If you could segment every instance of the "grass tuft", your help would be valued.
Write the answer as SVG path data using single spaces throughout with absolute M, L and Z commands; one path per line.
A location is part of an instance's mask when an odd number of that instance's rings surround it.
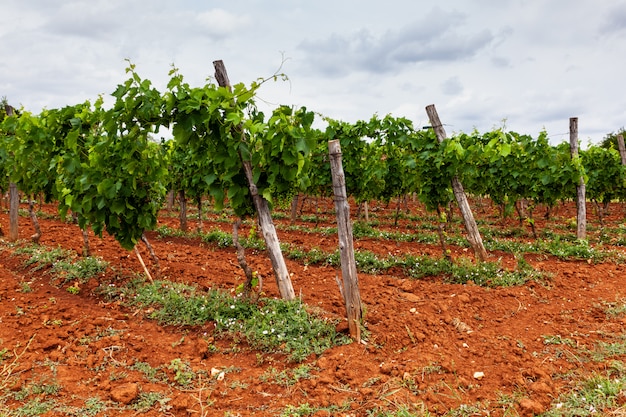
M 164 324 L 175 325 L 197 325 L 209 322 L 214 322 L 218 331 L 222 331 L 235 336 L 243 336 L 252 347 L 267 352 L 278 352 L 286 354 L 292 362 L 301 362 L 313 353 L 321 353 L 332 346 L 348 343 L 348 339 L 335 331 L 336 323 L 309 312 L 300 300 L 288 301 L 273 299 L 262 299 L 258 305 L 240 297 L 233 297 L 226 292 L 217 290 L 201 291 L 194 286 L 164 281 L 156 281 L 152 283 L 139 283 L 135 282 L 121 288 L 109 287 L 105 289 L 107 296 L 117 298 L 134 307 L 154 309 L 148 316 Z

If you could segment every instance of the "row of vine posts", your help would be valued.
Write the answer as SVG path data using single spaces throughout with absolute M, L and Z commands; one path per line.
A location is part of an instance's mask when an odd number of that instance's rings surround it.
M 360 329 L 362 312 L 354 254 L 352 233 L 346 196 L 345 181 L 341 167 L 341 149 L 332 152 L 331 159 L 339 162 L 339 168 L 335 169 L 333 175 L 333 180 L 341 186 L 335 186 L 338 217 L 340 247 L 342 255 L 342 268 L 343 284 L 338 282 L 340 292 L 345 301 L 348 318 L 350 335 L 360 343 Z M 268 201 L 259 193 L 253 177 L 251 161 L 246 159 L 239 151 L 239 156 L 253 202 L 275 275 L 281 297 L 286 300 L 294 300 L 296 297 L 280 246 L 276 231 L 271 216 Z M 19 190 L 16 182 L 9 178 L 10 214 L 9 241 L 15 241 L 19 240 L 18 225 L 19 201 Z M 215 78 L 220 86 L 233 91 L 223 61 L 219 60 L 214 62 Z M 251 272 L 245 261 L 242 248 L 238 243 L 237 231 L 242 219 L 237 219 L 234 224 L 233 238 L 235 246 L 238 250 L 238 260 L 248 279 L 251 279 Z M 153 280 L 140 255 L 135 246 L 135 251 L 149 279 Z M 7 116 L 12 116 L 16 114 L 12 106 L 7 105 L 5 109 Z M 242 141 L 246 140 L 244 129 L 239 129 L 232 134 L 240 134 Z M 39 224 L 32 210 L 31 219 L 35 225 Z
M 485 261 L 488 256 L 483 244 L 482 239 L 462 185 L 457 174 L 452 179 L 451 184 L 455 198 L 464 221 L 468 241 L 474 252 L 477 261 Z M 577 196 L 576 200 L 577 214 L 577 240 L 586 240 L 586 189 L 584 177 L 581 174 L 577 187 Z M 446 133 L 434 105 L 428 105 L 426 110 L 431 126 L 435 133 L 440 144 L 447 138 Z M 571 158 L 575 161 L 579 159 L 578 121 L 578 117 L 571 117 L 569 121 L 570 139 L 570 150 Z M 618 149 L 620 156 L 622 165 L 626 166 L 626 148 L 622 134 L 617 136 Z
M 334 200 L 337 220 L 342 277 L 341 281 L 337 278 L 338 287 L 345 304 L 350 335 L 357 341 L 361 341 L 362 305 L 360 296 L 353 242 L 353 235 L 344 173 L 342 165 L 342 155 L 339 140 L 329 140 L 328 147 Z M 296 297 L 282 252 L 267 200 L 259 192 L 254 180 L 251 161 L 239 152 L 239 157 L 257 215 L 258 223 L 263 235 L 281 298 L 293 301 Z M 451 179 L 451 186 L 466 228 L 468 242 L 472 248 L 477 262 L 485 262 L 488 256 L 461 181 L 457 172 Z M 582 240 L 586 239 L 586 195 L 584 178 L 581 174 L 577 187 L 577 239 Z M 10 216 L 9 241 L 16 241 L 18 237 L 18 217 L 19 199 L 17 183 L 9 181 Z M 443 143 L 447 136 L 434 105 L 428 105 L 426 111 L 432 128 L 439 143 Z M 233 242 L 237 250 L 237 258 L 249 282 L 252 278 L 252 271 L 248 268 L 242 248 L 238 241 L 238 229 L 242 219 L 238 218 L 233 225 Z M 219 86 L 233 91 L 223 60 L 213 61 L 215 72 L 215 78 Z M 570 151 L 572 160 L 578 161 L 578 118 L 572 117 L 570 121 Z M 622 165 L 626 166 L 626 148 L 621 133 L 617 138 L 619 152 Z M 241 141 L 247 141 L 245 130 L 241 126 L 233 128 L 232 136 L 241 135 Z M 7 105 L 4 110 L 8 116 L 16 114 L 12 106 Z

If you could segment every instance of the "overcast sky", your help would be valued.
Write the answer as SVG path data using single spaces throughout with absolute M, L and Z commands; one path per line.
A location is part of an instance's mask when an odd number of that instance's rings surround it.
M 429 124 L 424 107 L 434 103 L 449 135 L 456 132 L 487 131 L 505 124 L 507 129 L 535 137 L 545 128 L 553 143 L 568 141 L 569 117 L 578 117 L 580 143 L 596 142 L 626 125 L 626 0 L 449 0 L 445 1 L 395 0 L 233 0 L 229 1 L 101 0 L 77 1 L 53 0 L 0 0 L 0 96 L 6 96 L 12 105 L 37 113 L 43 108 L 56 108 L 110 95 L 125 78 L 126 58 L 132 61 L 141 77 L 150 79 L 163 92 L 173 63 L 192 86 L 197 86 L 213 75 L 213 60 L 223 59 L 232 82 L 250 83 L 258 78 L 270 76 L 281 66 L 290 81 L 265 84 L 258 95 L 272 108 L 279 104 L 303 106 L 329 117 L 350 122 L 388 114 L 410 118 L 418 127 Z

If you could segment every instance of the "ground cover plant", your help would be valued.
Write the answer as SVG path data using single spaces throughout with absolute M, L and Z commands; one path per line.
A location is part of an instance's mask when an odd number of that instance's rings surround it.
M 626 402 L 624 310 L 623 222 L 625 207 L 616 202 L 601 226 L 590 218 L 588 242 L 577 242 L 568 223 L 576 211 L 571 202 L 558 205 L 550 220 L 536 219 L 540 236 L 534 237 L 531 228 L 510 217 L 504 220 L 489 202 L 480 202 L 483 212 L 477 215 L 491 258 L 484 264 L 475 264 L 456 215 L 452 217 L 446 235 L 452 262 L 445 260 L 437 236 L 437 218 L 411 199 L 398 217 L 395 205 L 371 203 L 369 222 L 355 216 L 355 240 L 361 292 L 364 304 L 363 343 L 349 343 L 343 302 L 335 279 L 340 273 L 331 199 L 303 204 L 301 217 L 293 224 L 287 211 L 275 221 L 299 300 L 293 303 L 282 301 L 272 279 L 272 271 L 252 219 L 243 223 L 240 235 L 249 264 L 258 277 L 251 301 L 242 299 L 240 289 L 244 279 L 233 248 L 231 213 L 204 208 L 202 230 L 180 231 L 177 210 L 160 212 L 158 229 L 148 235 L 160 260 L 160 272 L 147 261 L 156 278 L 150 282 L 133 252 L 124 250 L 112 237 L 91 238 L 92 258 L 81 257 L 83 240 L 77 227 L 58 218 L 54 206 L 42 205 L 40 219 L 42 234 L 40 244 L 0 242 L 0 321 L 0 412 L 4 415 L 230 415 L 461 416 L 478 415 L 511 416 L 538 415 L 557 416 L 619 413 Z M 22 217 L 19 228 L 23 236 L 30 236 L 33 227 Z M 9 214 L 1 212 L 0 223 L 6 224 Z

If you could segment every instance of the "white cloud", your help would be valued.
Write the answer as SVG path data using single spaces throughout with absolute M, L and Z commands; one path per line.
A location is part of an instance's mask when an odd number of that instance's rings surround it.
M 368 0 L 319 1 L 289 0 L 244 0 L 216 5 L 197 0 L 179 2 L 128 0 L 31 0 L 3 2 L 0 20 L 0 95 L 37 113 L 42 107 L 58 107 L 109 94 L 126 78 L 124 58 L 132 59 L 142 77 L 151 79 L 157 88 L 164 89 L 171 63 L 176 65 L 189 83 L 197 85 L 213 74 L 212 60 L 224 59 L 232 82 L 248 82 L 273 74 L 284 56 L 289 58 L 282 69 L 290 78 L 290 83 L 267 83 L 259 95 L 270 103 L 300 104 L 334 118 L 350 121 L 391 113 L 413 119 L 417 126 L 426 120 L 424 106 L 436 103 L 443 121 L 454 131 L 487 130 L 507 119 L 508 128 L 533 135 L 545 127 L 549 133 L 567 130 L 569 116 L 580 116 L 580 137 L 592 136 L 596 139 L 625 125 L 626 100 L 620 92 L 626 48 L 626 1 L 620 0 L 593 2 L 582 0 L 512 0 L 504 3 L 491 0 L 408 1 L 394 0 L 387 2 Z
M 242 27 L 247 26 L 251 20 L 247 15 L 241 16 L 233 14 L 221 9 L 212 9 L 198 14 L 195 18 L 201 25 L 202 29 L 213 36 L 220 37 L 231 35 L 242 29 Z

